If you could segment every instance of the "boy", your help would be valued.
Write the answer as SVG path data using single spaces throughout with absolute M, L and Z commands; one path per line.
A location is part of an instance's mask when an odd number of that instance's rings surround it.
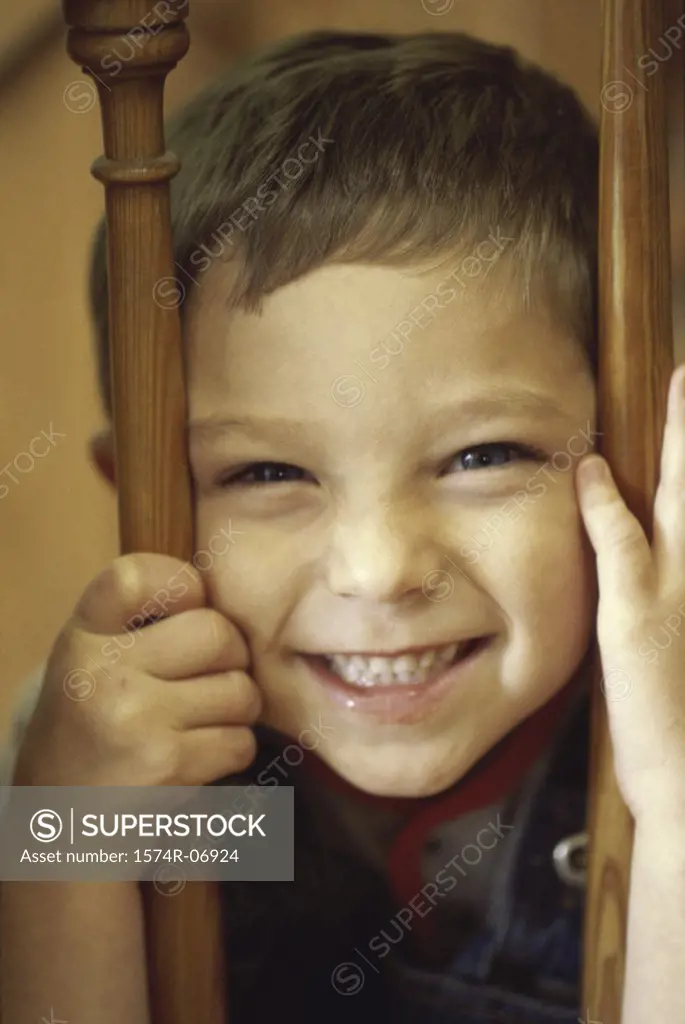
M 205 784 L 230 778 L 297 787 L 297 883 L 225 886 L 228 990 L 234 1024 L 274 1020 L 278 1012 L 307 1021 L 595 1021 L 598 1008 L 580 1008 L 578 984 L 583 872 L 569 851 L 583 847 L 586 728 L 585 658 L 596 620 L 606 678 L 641 678 L 630 699 L 609 702 L 619 781 L 637 822 L 624 1023 L 685 1019 L 679 963 L 685 950 L 679 900 L 685 896 L 677 812 L 685 787 L 679 672 L 683 648 L 674 644 L 648 679 L 636 647 L 684 596 L 676 568 L 685 548 L 677 498 L 685 480 L 681 378 L 675 374 L 655 518 L 655 558 L 610 480 L 591 482 L 595 441 L 596 132 L 572 92 L 506 50 L 455 33 L 405 36 L 315 33 L 283 43 L 209 87 L 180 114 L 168 142 L 184 163 L 172 189 L 177 282 L 159 282 L 157 302 L 182 301 L 188 367 L 189 441 L 196 499 L 197 548 L 213 554 L 199 572 L 172 559 L 144 553 L 115 560 L 87 589 L 51 654 L 33 716 L 18 741 L 14 784 Z M 20 886 L 5 886 L 5 1021 L 14 1024 L 60 1005 L 70 1021 L 148 1021 L 140 902 L 134 885 Z M 104 402 L 109 409 L 104 259 L 100 233 L 91 278 Z M 64 700 L 65 679 L 102 651 L 103 635 L 116 646 L 89 701 Z M 110 435 L 93 443 L 98 466 L 113 478 Z

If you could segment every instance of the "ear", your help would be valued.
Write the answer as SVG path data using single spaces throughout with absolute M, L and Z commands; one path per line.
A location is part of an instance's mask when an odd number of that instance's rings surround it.
M 114 451 L 114 441 L 111 427 L 107 427 L 91 437 L 89 443 L 90 455 L 99 474 L 112 485 L 116 487 L 116 477 Z

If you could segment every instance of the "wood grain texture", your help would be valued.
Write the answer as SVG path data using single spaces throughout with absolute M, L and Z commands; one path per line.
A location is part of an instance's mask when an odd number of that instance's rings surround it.
M 180 166 L 174 156 L 165 151 L 163 123 L 164 79 L 188 49 L 188 36 L 184 22 L 188 2 L 162 4 L 145 0 L 65 0 L 64 11 L 69 30 L 67 51 L 96 84 L 102 117 L 104 155 L 95 162 L 92 172 L 105 186 L 108 233 L 109 321 L 121 552 L 156 551 L 190 561 L 194 548 L 192 494 L 185 441 L 186 413 L 181 332 L 172 253 L 169 182 Z M 155 1024 L 226 1024 L 224 969 L 219 900 L 217 883 L 188 883 L 175 895 L 161 895 L 150 882 L 144 885 L 152 1018 Z
M 651 514 L 656 487 L 669 377 L 673 369 L 666 80 L 660 67 L 654 72 L 649 50 L 657 45 L 664 28 L 665 13 L 660 0 L 603 0 L 603 80 L 601 122 L 599 265 L 599 424 L 602 452 L 608 459 L 625 500 L 651 538 Z M 584 957 L 583 1004 L 591 1018 L 606 1024 L 620 1024 L 625 970 L 626 931 L 633 824 L 616 785 L 599 661 L 597 657 L 593 703 L 590 809 L 590 851 Z
M 671 220 L 671 241 L 674 349 L 674 362 L 679 364 L 685 361 L 685 191 L 682 184 L 685 179 L 685 0 L 665 0 L 665 9 L 672 51 L 671 55 L 664 67 L 668 89 L 669 123 L 669 153 Z

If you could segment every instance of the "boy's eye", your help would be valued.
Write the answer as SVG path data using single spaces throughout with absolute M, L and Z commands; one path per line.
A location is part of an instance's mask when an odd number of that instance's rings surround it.
M 451 459 L 446 472 L 450 472 L 450 467 L 457 465 L 453 472 L 463 472 L 468 470 L 479 469 L 498 468 L 513 461 L 534 461 L 544 459 L 546 455 L 538 449 L 525 445 L 509 442 L 494 442 L 474 446 L 462 450 Z
M 303 469 L 286 463 L 265 461 L 253 463 L 229 476 L 221 476 L 217 481 L 217 487 L 227 487 L 237 484 L 249 486 L 257 486 L 269 484 L 287 483 L 307 478 L 309 476 Z
M 525 445 L 510 442 L 485 443 L 464 449 L 451 459 L 445 472 L 462 472 L 475 469 L 499 468 L 513 461 L 529 461 L 544 460 L 546 456 L 541 450 Z M 224 474 L 217 479 L 216 485 L 222 489 L 237 485 L 252 487 L 314 480 L 311 474 L 299 467 L 286 463 L 271 461 L 253 462 L 230 475 Z

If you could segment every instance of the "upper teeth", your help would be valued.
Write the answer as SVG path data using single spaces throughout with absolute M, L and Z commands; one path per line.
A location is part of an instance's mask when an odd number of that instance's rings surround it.
M 435 669 L 452 661 L 460 648 L 459 644 L 454 643 L 444 647 L 427 650 L 418 655 L 410 654 L 397 657 L 388 657 L 333 654 L 328 659 L 331 667 L 346 682 L 362 686 L 372 686 L 381 684 L 420 683 L 434 673 Z

